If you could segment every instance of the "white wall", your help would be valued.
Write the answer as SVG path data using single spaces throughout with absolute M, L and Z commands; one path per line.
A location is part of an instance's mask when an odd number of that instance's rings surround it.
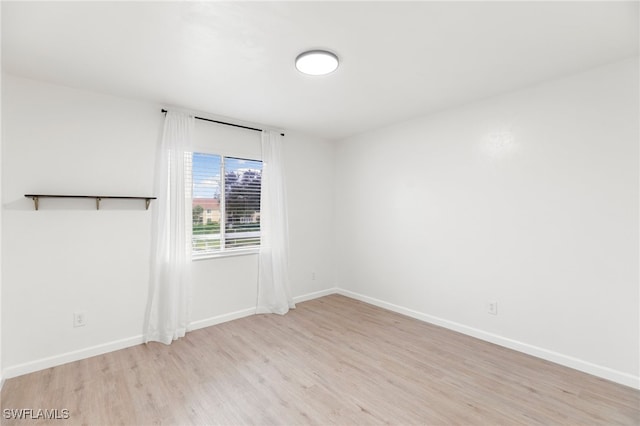
M 292 284 L 294 297 L 302 298 L 306 295 L 316 294 L 335 287 L 334 240 L 334 144 L 317 138 L 307 137 L 295 132 L 287 132 L 285 139 L 284 159 L 286 166 L 287 195 L 289 202 L 288 210 L 290 234 L 290 277 Z
M 2 268 L 2 209 L 0 205 L 0 390 L 4 383 L 4 373 L 2 359 L 2 277 L 3 273 Z M 3 138 L 2 117 L 2 107 L 0 101 L 0 202 L 2 199 L 2 143 Z M 2 76 L 0 73 L 0 93 L 2 93 Z M 0 6 L 0 20 L 1 18 L 1 8 Z M 1 57 L 1 51 L 0 53 L 0 59 Z
M 638 153 L 638 58 L 563 79 L 354 137 L 337 145 L 336 183 L 338 284 L 345 293 L 521 350 L 635 386 L 639 386 L 639 339 L 638 220 L 639 214 Z M 498 301 L 498 316 L 487 314 L 486 301 Z
M 3 289 L 3 360 L 8 377 L 13 368 L 45 359 L 138 336 L 141 332 L 148 283 L 150 212 L 145 210 L 143 202 L 103 201 L 98 212 L 93 201 L 41 199 L 39 211 L 35 211 L 32 200 L 24 198 L 25 193 L 143 195 L 152 194 L 154 151 L 160 130 L 162 116 L 154 106 L 4 75 L 2 96 L 4 132 L 3 183 L 4 230 L 3 237 L 4 282 Z M 72 324 L 74 311 L 85 311 L 87 326 L 74 328 Z
M 99 212 L 92 201 L 41 199 L 39 212 L 34 211 L 33 202 L 23 196 L 28 193 L 151 195 L 156 144 L 160 136 L 163 117 L 160 106 L 4 75 L 2 98 L 3 139 L 2 182 L 3 223 L 2 360 L 7 377 L 137 343 L 140 339 L 148 285 L 149 240 L 151 212 L 144 209 L 143 202 L 103 201 Z M 286 168 L 292 182 L 290 200 L 293 292 L 297 296 L 334 287 L 332 255 L 329 249 L 332 235 L 320 227 L 331 227 L 332 196 L 332 143 L 293 134 L 285 138 Z M 199 327 L 249 313 L 256 306 L 257 256 L 251 255 L 194 262 L 193 322 Z M 72 328 L 73 311 L 86 311 L 87 326 Z M 323 208 L 315 208 L 316 196 L 324 197 Z M 310 160 L 314 163 L 309 169 L 299 166 Z M 318 270 L 316 281 L 311 281 L 311 271 Z

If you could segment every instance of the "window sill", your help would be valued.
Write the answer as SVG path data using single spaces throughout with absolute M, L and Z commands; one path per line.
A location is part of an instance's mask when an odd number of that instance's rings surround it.
M 197 261 L 213 259 L 217 258 L 221 258 L 250 255 L 259 254 L 260 249 L 257 246 L 256 248 L 246 249 L 231 250 L 215 253 L 210 253 L 192 256 L 192 261 Z

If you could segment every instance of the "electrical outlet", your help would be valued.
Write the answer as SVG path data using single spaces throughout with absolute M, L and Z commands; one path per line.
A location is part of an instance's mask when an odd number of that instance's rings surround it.
M 311 280 L 315 281 L 316 279 L 316 273 L 314 270 L 311 274 Z
M 84 312 L 75 312 L 74 315 L 74 319 L 73 323 L 74 327 L 78 327 L 85 326 L 86 324 L 86 316 Z
M 493 315 L 497 315 L 497 301 L 491 301 L 487 302 L 487 313 Z

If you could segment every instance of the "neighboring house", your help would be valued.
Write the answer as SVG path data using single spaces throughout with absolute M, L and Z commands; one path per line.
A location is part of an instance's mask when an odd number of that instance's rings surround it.
M 196 207 L 198 206 L 202 207 L 201 223 L 204 224 L 212 222 L 219 222 L 221 217 L 220 210 L 220 204 L 219 199 L 213 198 L 193 198 L 192 205 L 195 211 Z

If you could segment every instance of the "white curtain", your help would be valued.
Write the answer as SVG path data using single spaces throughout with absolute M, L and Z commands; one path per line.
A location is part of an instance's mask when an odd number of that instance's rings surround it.
M 261 230 L 261 244 L 259 258 L 259 273 L 258 284 L 257 313 L 270 313 L 285 314 L 291 308 L 295 308 L 291 294 L 288 273 L 288 263 L 289 247 L 287 207 L 282 152 L 282 138 L 280 134 L 272 131 L 262 131 L 262 155 L 263 167 L 261 189 L 261 210 L 260 214 Z
M 158 198 L 157 203 L 153 204 L 152 219 L 152 241 L 149 294 L 145 319 L 144 342 L 156 341 L 168 344 L 185 335 L 189 319 L 191 260 L 191 167 L 190 162 L 194 117 L 182 113 L 168 111 L 165 118 L 163 135 L 157 152 L 155 178 L 155 192 Z

